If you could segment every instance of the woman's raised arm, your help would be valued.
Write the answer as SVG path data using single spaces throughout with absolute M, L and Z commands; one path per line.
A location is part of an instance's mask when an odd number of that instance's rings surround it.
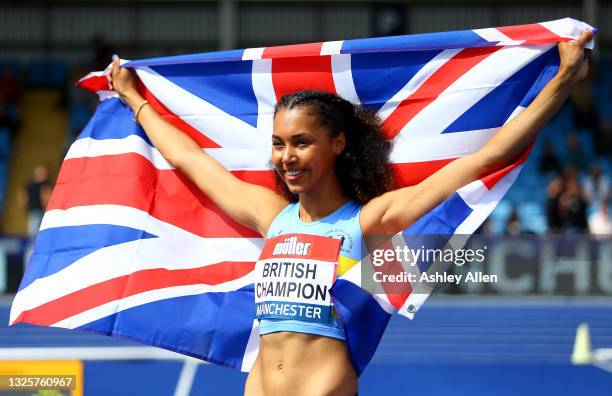
M 380 233 L 394 234 L 408 227 L 460 188 L 471 182 L 506 166 L 514 160 L 533 142 L 542 128 L 560 108 L 569 95 L 575 84 L 586 76 L 588 69 L 588 64 L 584 56 L 584 46 L 594 37 L 591 31 L 582 34 L 576 41 L 559 43 L 560 65 L 557 73 L 527 108 L 511 121 L 501 128 L 495 136 L 480 150 L 450 163 L 417 185 L 400 189 L 386 193 L 374 199 L 363 207 L 360 219 L 365 234 Z
M 136 88 L 136 77 L 134 71 L 120 67 L 119 58 L 114 58 L 111 73 L 108 77 L 110 88 L 117 92 L 138 117 L 138 121 L 162 156 L 172 165 L 191 180 L 216 204 L 227 214 L 242 225 L 255 230 L 265 236 L 268 227 L 274 218 L 288 203 L 286 199 L 267 188 L 242 181 L 236 177 L 213 158 L 206 154 L 194 140 L 166 121 L 149 105 L 142 105 L 145 101 Z

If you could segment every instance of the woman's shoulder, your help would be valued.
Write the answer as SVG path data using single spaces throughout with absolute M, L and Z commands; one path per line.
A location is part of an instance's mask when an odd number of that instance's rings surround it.
M 288 202 L 288 204 L 276 215 L 272 221 L 269 226 L 266 234 L 266 238 L 274 237 L 283 233 L 287 222 L 295 211 L 298 210 L 298 202 Z

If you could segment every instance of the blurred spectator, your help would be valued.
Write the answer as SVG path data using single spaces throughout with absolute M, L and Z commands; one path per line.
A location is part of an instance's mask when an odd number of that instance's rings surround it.
M 590 204 L 597 203 L 603 201 L 607 201 L 609 197 L 609 182 L 607 178 L 603 173 L 600 166 L 597 164 L 593 164 L 590 168 L 589 174 L 588 174 L 583 183 L 584 194 L 586 201 Z
M 574 168 L 580 172 L 586 168 L 586 157 L 581 148 L 579 140 L 576 134 L 572 132 L 567 136 L 566 141 L 566 147 L 565 152 L 564 163 L 566 166 L 570 166 Z
M 48 168 L 44 165 L 37 165 L 34 170 L 32 177 L 20 193 L 19 198 L 20 205 L 28 210 L 28 235 L 32 240 L 39 230 L 43 215 L 52 192 L 52 185 L 50 181 Z
M 20 82 L 16 78 L 11 67 L 6 64 L 0 71 L 0 130 L 8 130 L 10 136 L 10 140 L 14 141 L 15 137 L 20 125 L 19 100 L 20 100 L 21 90 Z
M 577 84 L 572 91 L 570 98 L 570 102 L 574 110 L 574 127 L 582 129 L 588 129 L 594 133 L 599 127 L 599 117 L 594 105 L 592 87 L 592 73 L 589 73 L 588 77 Z M 590 72 L 594 69 L 590 68 Z
M 99 101 L 98 96 L 72 83 L 67 86 L 66 92 L 68 119 L 68 127 L 63 146 L 63 154 L 65 155 L 71 145 L 84 128 L 91 118 Z M 76 68 L 71 71 L 71 76 L 70 80 L 74 82 L 77 81 L 91 71 L 91 69 L 81 68 Z
M 586 213 L 586 202 L 582 189 L 574 172 L 573 177 L 566 177 L 564 184 L 564 189 L 559 196 L 558 201 L 559 213 L 561 220 L 562 230 L 567 233 L 577 234 L 586 232 L 588 227 Z
M 92 46 L 94 50 L 94 69 L 89 71 L 103 70 L 109 65 L 112 59 L 113 52 L 110 46 L 107 42 L 104 37 L 100 35 L 96 35 L 92 40 Z
M 474 233 L 474 234 L 483 235 L 493 235 L 493 231 L 492 226 L 490 219 L 491 218 L 486 218 L 483 222 L 477 229 Z
M 551 180 L 547 188 L 546 215 L 548 228 L 550 233 L 560 233 L 562 229 L 562 221 L 559 209 L 559 198 L 564 189 L 564 179 L 560 175 Z
M 603 156 L 608 156 L 612 155 L 612 122 L 608 119 L 604 118 L 601 122 L 601 127 L 598 135 L 595 140 L 595 154 Z
M 571 166 L 567 166 L 564 170 L 563 175 L 557 177 L 550 182 L 547 189 L 548 197 L 546 205 L 547 221 L 550 233 L 585 233 L 588 229 L 586 212 L 587 203 L 582 189 L 577 176 L 576 170 Z
M 593 140 L 596 155 L 607 155 L 612 153 L 612 126 L 609 121 L 600 116 L 595 105 L 593 93 L 593 85 L 595 82 L 595 77 L 596 69 L 594 62 L 589 69 L 589 76 L 576 85 L 572 92 L 570 99 L 570 103 L 574 110 L 574 127 L 588 130 Z
M 540 158 L 539 163 L 539 171 L 544 174 L 553 172 L 557 173 L 561 171 L 561 166 L 560 161 L 555 151 L 554 146 L 548 138 L 544 143 L 543 152 Z
M 20 99 L 20 93 L 21 93 L 19 80 L 15 77 L 11 66 L 5 65 L 0 73 L 0 94 L 8 105 L 17 105 Z
M 521 226 L 518 213 L 515 207 L 507 220 L 504 232 L 504 234 L 514 236 L 519 235 L 522 233 L 521 228 Z
M 7 104 L 4 99 L 3 95 L 0 92 L 0 129 L 6 129 L 10 133 L 11 139 L 13 142 L 20 125 L 20 120 L 18 107 L 13 105 Z
M 588 223 L 590 233 L 594 235 L 601 235 L 608 236 L 612 235 L 612 221 L 610 218 L 608 208 L 608 200 L 600 201 L 599 210 L 593 213 L 589 216 Z

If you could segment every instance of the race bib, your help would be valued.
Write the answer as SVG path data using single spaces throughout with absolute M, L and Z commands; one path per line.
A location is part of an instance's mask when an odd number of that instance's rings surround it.
M 303 234 L 285 234 L 266 240 L 264 247 L 255 267 L 255 290 L 256 318 L 261 319 L 294 319 L 303 321 L 328 322 L 331 316 L 331 304 L 330 289 L 335 279 L 341 241 L 333 238 Z

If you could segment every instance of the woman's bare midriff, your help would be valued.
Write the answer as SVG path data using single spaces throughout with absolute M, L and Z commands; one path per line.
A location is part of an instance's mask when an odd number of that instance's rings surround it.
M 354 396 L 357 392 L 357 377 L 350 361 L 348 351 L 344 341 L 326 337 L 292 332 L 277 332 L 261 336 L 259 353 L 247 379 L 245 387 L 245 396 L 282 396 L 286 395 L 305 396 Z

